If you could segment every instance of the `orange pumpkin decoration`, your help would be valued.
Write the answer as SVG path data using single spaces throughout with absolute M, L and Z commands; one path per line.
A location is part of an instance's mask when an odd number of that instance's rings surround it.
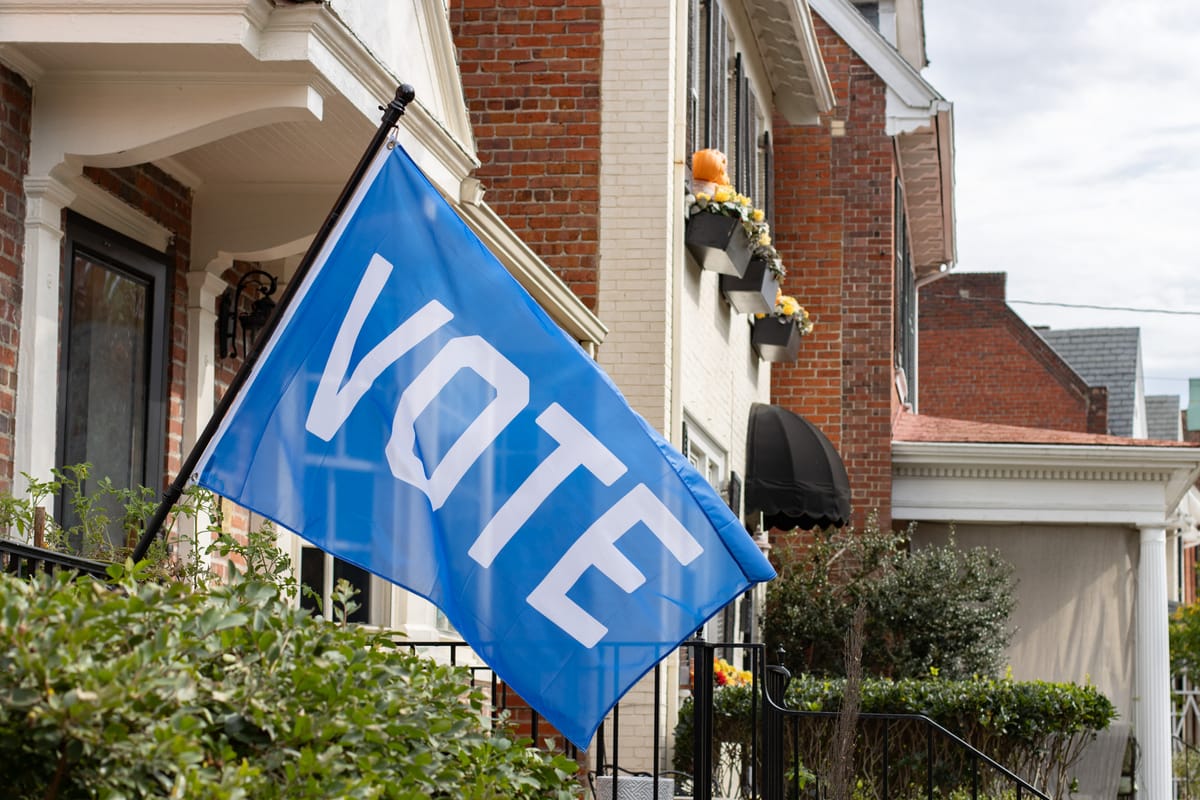
M 711 182 L 723 186 L 731 185 L 727 170 L 727 159 L 724 153 L 716 149 L 704 149 L 694 152 L 692 159 L 692 172 L 694 180 L 699 181 Z

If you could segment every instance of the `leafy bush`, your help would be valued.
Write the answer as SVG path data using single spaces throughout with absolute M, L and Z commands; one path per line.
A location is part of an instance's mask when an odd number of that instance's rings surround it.
M 951 544 L 910 550 L 908 535 L 883 532 L 873 525 L 863 532 L 841 531 L 815 535 L 811 543 L 777 551 L 778 577 L 768 585 L 763 626 L 769 651 L 783 647 L 782 661 L 792 672 L 836 676 L 846 674 L 842 645 L 857 607 L 866 608 L 862 660 L 865 674 L 898 678 L 926 676 L 933 669 L 949 679 L 998 674 L 1012 631 L 1008 624 L 1013 605 L 1013 568 L 995 552 L 982 548 L 961 549 Z
M 1180 605 L 1171 616 L 1169 624 L 1169 633 L 1170 653 L 1172 669 L 1176 672 L 1186 672 L 1194 676 L 1200 674 L 1200 604 Z
M 289 606 L 276 585 L 247 577 L 205 591 L 180 582 L 146 581 L 129 566 L 114 587 L 89 579 L 57 575 L 28 581 L 0 575 L 0 773 L 6 776 L 5 796 L 17 798 L 124 798 L 179 797 L 231 800 L 243 798 L 568 798 L 576 796 L 575 764 L 562 757 L 551 757 L 482 724 L 482 695 L 468 689 L 466 673 L 394 649 L 388 641 L 360 627 L 331 624 Z

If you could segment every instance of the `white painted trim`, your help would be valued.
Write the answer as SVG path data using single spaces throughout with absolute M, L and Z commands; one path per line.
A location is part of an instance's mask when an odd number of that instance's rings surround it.
M 242 43 L 266 22 L 272 11 L 272 0 L 210 0 L 200 3 L 183 0 L 95 0 L 83 3 L 66 0 L 5 0 L 0 5 L 0 27 L 10 42 L 33 42 L 130 44 L 144 41 L 147 29 L 153 30 L 163 43 Z
M 0 44 L 0 63 L 21 75 L 31 86 L 35 85 L 44 73 L 43 68 L 34 61 L 26 56 L 15 47 L 11 45 Z
M 63 166 L 54 170 L 54 177 L 75 195 L 68 207 L 86 217 L 164 254 L 173 240 L 174 233 L 137 209 L 122 201 L 81 174 L 78 167 Z
M 944 99 L 863 16 L 848 0 L 808 0 L 811 7 L 884 81 L 902 103 L 910 109 L 924 110 L 926 118 L 936 112 L 935 103 L 945 103 Z
M 927 61 L 923 11 L 921 0 L 896 0 L 895 6 L 897 49 L 909 63 L 919 70 L 927 66 Z
M 62 212 L 75 197 L 71 190 L 54 178 L 26 177 L 24 184 L 27 196 L 25 226 L 25 256 L 22 280 L 22 307 L 15 416 L 13 476 L 27 473 L 38 480 L 48 480 L 55 465 L 57 442 L 57 415 L 61 250 L 63 238 Z M 18 491 L 24 490 L 23 480 L 18 478 Z
M 893 442 L 893 518 L 955 522 L 1030 522 L 1141 525 L 1162 525 L 1200 474 L 1200 449 L 1140 446 L 1043 445 Z
M 1141 527 L 1135 617 L 1135 691 L 1134 700 L 1137 738 L 1143 754 L 1138 765 L 1140 791 L 1148 798 L 1168 798 L 1172 796 L 1171 739 L 1170 655 L 1167 610 L 1166 538 L 1164 529 L 1156 524 Z
M 600 344 L 609 330 L 555 273 L 508 227 L 495 211 L 485 204 L 460 203 L 455 205 L 462 217 L 491 251 L 535 299 L 565 330 L 582 343 Z
M 798 40 L 800 52 L 807 68 L 810 82 L 814 90 L 816 103 L 819 113 L 827 113 L 836 106 L 836 97 L 820 49 L 811 13 L 809 0 L 794 0 L 792 11 L 793 28 Z
M 944 107 L 939 109 L 936 116 L 936 130 L 939 159 L 943 219 L 946 241 L 947 269 L 952 268 L 957 260 L 956 209 L 955 196 L 956 192 L 954 171 L 955 157 L 953 105 L 948 103 Z
M 63 73 L 39 82 L 33 110 L 29 174 L 45 175 L 73 155 L 86 164 L 105 167 L 122 167 L 155 160 L 235 134 L 275 122 L 321 120 L 324 100 L 311 85 L 311 77 L 293 75 L 269 77 L 225 74 L 123 73 Z M 171 114 L 150 114 L 149 109 L 172 109 Z
M 305 9 L 293 8 L 285 15 L 275 14 L 263 34 L 262 46 L 256 55 L 265 60 L 308 60 L 368 119 L 377 120 L 379 104 L 390 102 L 402 80 L 376 58 L 341 20 L 318 4 Z M 408 105 L 400 130 L 401 141 L 416 160 L 421 149 L 437 157 L 438 166 L 418 160 L 418 164 L 430 179 L 446 193 L 479 165 L 473 150 L 472 127 L 461 90 L 443 81 L 439 91 L 449 113 L 448 129 L 428 111 L 420 96 Z M 439 36 L 431 38 L 439 66 L 448 58 L 454 59 L 453 44 L 448 27 L 443 30 L 439 27 Z M 313 44 L 319 48 L 319 53 L 313 51 Z M 449 56 L 445 54 L 446 47 L 451 48 Z M 420 147 L 409 144 L 414 139 Z

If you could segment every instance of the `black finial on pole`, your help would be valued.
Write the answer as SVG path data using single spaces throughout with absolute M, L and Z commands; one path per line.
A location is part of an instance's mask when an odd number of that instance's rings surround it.
M 150 546 L 158 535 L 171 509 L 181 496 L 198 464 L 199 460 L 213 438 L 256 363 L 263 343 L 270 339 L 286 307 L 309 271 L 314 260 L 332 231 L 375 156 L 391 134 L 407 107 L 415 98 L 415 89 L 407 84 L 400 84 L 388 106 L 379 106 L 383 113 L 381 121 L 366 150 L 321 227 L 318 231 L 283 294 L 278 307 L 263 329 L 254 347 L 248 352 L 210 419 L 182 464 L 174 480 L 168 487 L 132 553 L 132 561 L 137 562 L 144 558 Z
M 411 85 L 405 84 L 400 84 L 397 89 L 393 98 L 387 106 L 380 106 L 380 110 L 393 113 L 398 118 L 404 114 L 408 104 L 412 102 L 415 98 L 415 90 Z M 385 119 L 387 115 L 385 112 Z

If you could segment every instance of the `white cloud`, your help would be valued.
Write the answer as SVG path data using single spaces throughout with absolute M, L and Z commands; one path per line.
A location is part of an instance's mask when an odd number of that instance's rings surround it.
M 1151 3 L 1076 0 L 989 2 L 981 0 L 924 0 L 929 61 L 926 78 L 955 105 L 956 177 L 959 271 L 1006 271 L 1009 298 L 1035 301 L 1200 311 L 1200 269 L 1196 268 L 1200 180 L 1200 60 L 1195 57 L 1200 25 L 1192 0 L 1157 0 Z M 1187 377 L 1200 377 L 1200 317 L 1013 305 L 1026 321 L 1058 327 L 1140 326 L 1149 392 L 1187 394 Z

